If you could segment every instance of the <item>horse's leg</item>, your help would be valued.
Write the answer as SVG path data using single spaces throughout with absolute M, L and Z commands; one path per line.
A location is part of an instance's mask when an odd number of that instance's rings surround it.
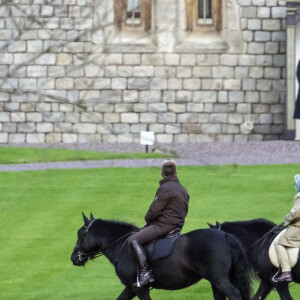
M 140 300 L 151 300 L 150 295 L 149 289 L 139 288 L 134 290 L 136 291 L 135 292 L 137 296 Z
M 211 285 L 213 292 L 214 300 L 226 300 L 226 299 L 225 295 L 220 292 L 212 283 Z
M 216 288 L 219 292 L 223 294 L 230 300 L 242 300 L 241 294 L 240 294 L 239 290 L 232 285 L 228 279 L 223 279 L 213 283 Z
M 116 300 L 130 300 L 132 299 L 137 295 L 127 287 L 125 287 L 125 288 Z
M 271 292 L 272 288 L 266 285 L 265 283 L 261 282 L 257 291 L 254 296 L 252 300 L 261 300 L 265 299 L 270 292 Z
M 293 300 L 293 298 L 291 296 L 289 290 L 287 282 L 286 284 L 282 285 L 280 285 L 276 286 L 276 289 L 279 295 L 281 300 Z

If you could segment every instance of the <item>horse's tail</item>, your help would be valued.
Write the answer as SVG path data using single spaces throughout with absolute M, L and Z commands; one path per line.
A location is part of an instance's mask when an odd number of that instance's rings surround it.
M 226 234 L 226 238 L 231 250 L 232 264 L 230 277 L 231 279 L 231 283 L 239 290 L 243 300 L 251 300 L 251 291 L 250 266 L 245 249 L 236 237 L 230 234 Z

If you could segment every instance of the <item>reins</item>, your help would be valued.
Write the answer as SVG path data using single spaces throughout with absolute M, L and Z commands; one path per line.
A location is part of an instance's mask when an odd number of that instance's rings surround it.
M 97 251 L 86 253 L 84 253 L 80 251 L 78 251 L 78 259 L 81 261 L 85 261 L 87 258 L 87 262 L 89 260 L 92 260 L 96 258 L 104 255 L 103 251 L 107 250 L 108 249 L 126 237 L 127 237 L 132 234 L 135 230 L 132 231 L 124 235 L 118 239 L 111 243 L 105 247 Z

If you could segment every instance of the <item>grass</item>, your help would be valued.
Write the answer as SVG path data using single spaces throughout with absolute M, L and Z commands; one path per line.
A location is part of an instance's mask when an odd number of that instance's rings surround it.
M 11 300 L 20 299 L 24 300 L 41 299 L 94 299 L 109 300 L 116 299 L 122 289 L 122 285 L 117 277 L 111 264 L 103 257 L 88 263 L 87 268 L 74 267 L 69 258 L 75 245 L 77 229 L 82 226 L 81 210 L 86 213 L 93 212 L 94 216 L 109 219 L 117 219 L 133 223 L 139 226 L 144 224 L 143 218 L 152 200 L 158 184 L 160 169 L 154 167 L 141 169 L 125 168 L 76 170 L 57 170 L 14 172 L 0 172 L 0 238 L 1 242 L 0 261 L 0 299 Z M 285 214 L 290 210 L 294 193 L 293 186 L 293 175 L 299 172 L 300 165 L 248 166 L 238 166 L 187 167 L 179 167 L 179 177 L 191 196 L 189 212 L 183 232 L 199 228 L 207 228 L 206 222 L 213 223 L 217 220 L 221 222 L 227 220 L 242 220 L 263 217 L 280 223 Z M 153 290 L 151 294 L 154 300 L 213 299 L 209 284 L 205 280 L 187 289 L 172 292 Z M 294 299 L 300 299 L 300 289 L 298 284 L 291 289 Z M 279 300 L 278 295 L 273 291 L 267 300 Z
M 125 159 L 133 159 L 156 158 L 163 158 L 168 156 L 156 153 L 141 153 L 143 152 L 129 153 L 103 152 L 86 150 L 72 150 L 66 149 L 46 148 L 42 149 L 38 148 L 4 147 L 0 147 L 0 164 L 9 164 L 32 163 L 45 162 L 68 161 L 100 160 Z

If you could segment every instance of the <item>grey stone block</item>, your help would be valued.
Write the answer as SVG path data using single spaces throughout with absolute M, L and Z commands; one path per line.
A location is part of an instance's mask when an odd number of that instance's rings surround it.
M 97 132 L 103 134 L 108 134 L 113 132 L 113 125 L 108 123 L 104 124 L 98 124 L 97 127 Z
M 229 102 L 234 103 L 239 103 L 244 102 L 244 92 L 240 91 L 230 91 L 229 94 Z
M 1 144 L 5 144 L 8 143 L 8 133 L 2 133 L 4 132 L 0 133 L 0 142 Z
M 205 90 L 212 90 L 216 91 L 217 90 L 221 90 L 223 87 L 223 80 L 221 79 L 202 79 L 202 89 Z
M 125 104 L 116 104 L 115 107 L 115 112 L 133 112 L 133 104 L 131 103 L 127 103 Z
M 120 114 L 118 113 L 104 113 L 104 123 L 119 123 L 120 121 Z
M 166 112 L 167 110 L 167 104 L 165 103 L 152 103 L 148 105 L 148 111 L 151 112 Z
M 171 134 L 157 134 L 156 137 L 156 141 L 159 143 L 171 143 L 173 140 L 173 135 Z
M 134 123 L 138 123 L 139 121 L 139 114 L 137 113 L 121 113 L 121 122 L 124 123 L 130 123 L 130 124 Z
M 176 95 L 175 91 L 163 91 L 162 100 L 164 102 L 168 103 L 175 102 Z
M 17 131 L 20 133 L 30 133 L 35 132 L 35 123 L 25 122 L 27 123 L 18 123 L 17 125 Z M 16 130 L 14 131 L 12 132 L 16 132 Z
M 126 102 L 137 102 L 138 100 L 138 91 L 132 90 L 125 90 L 123 93 L 123 101 Z
M 77 134 L 63 133 L 62 138 L 63 143 L 77 143 L 78 139 L 78 135 Z
M 128 89 L 139 90 L 146 90 L 150 87 L 149 86 L 150 79 L 146 78 L 129 78 L 128 81 Z
M 187 103 L 187 112 L 203 112 L 204 110 L 204 104 L 202 103 Z
M 177 114 L 177 122 L 180 123 L 197 123 L 198 119 L 197 113 L 183 113 L 181 114 Z
M 192 70 L 192 76 L 196 78 L 207 78 L 211 77 L 212 73 L 212 68 L 210 67 L 205 66 L 203 67 L 194 67 Z
M 41 133 L 30 133 L 26 135 L 26 142 L 29 143 L 44 143 L 45 141 L 45 134 Z
M 181 90 L 183 87 L 182 83 L 182 79 L 172 78 L 170 79 L 168 79 L 168 89 L 173 90 Z
M 169 103 L 168 106 L 168 110 L 169 112 L 180 113 L 186 112 L 186 104 L 185 104 Z
M 140 116 L 140 122 L 145 123 L 155 123 L 157 120 L 157 114 L 155 113 L 141 113 Z
M 96 124 L 86 123 L 78 123 L 73 125 L 73 131 L 76 133 L 96 133 L 97 126 Z
M 123 60 L 125 65 L 140 65 L 141 61 L 141 57 L 140 54 L 136 53 L 132 54 L 124 54 L 123 56 Z
M 184 79 L 183 82 L 183 88 L 187 90 L 199 90 L 201 85 L 200 79 L 193 78 L 191 79 Z
M 190 78 L 192 75 L 192 68 L 190 67 L 178 67 L 177 70 L 177 77 L 180 78 Z
M 176 93 L 176 101 L 177 103 L 184 102 L 190 102 L 192 99 L 192 92 L 190 91 L 181 90 Z
M 175 123 L 176 121 L 176 114 L 174 113 L 170 113 L 166 112 L 168 113 L 159 113 L 158 116 L 158 122 L 163 123 Z
M 197 102 L 206 103 L 208 102 L 213 103 L 217 101 L 217 92 L 215 91 L 196 91 L 198 92 L 193 92 L 193 102 Z
M 150 90 L 165 90 L 167 89 L 168 81 L 166 79 L 160 78 L 151 78 L 150 81 L 149 86 Z
M 159 65 L 163 65 L 164 63 L 164 59 L 163 54 L 157 53 L 155 54 L 142 54 L 142 64 L 147 65 L 155 66 Z
M 37 123 L 36 128 L 36 129 L 38 133 L 42 133 L 53 132 L 53 124 L 51 123 Z
M 224 113 L 212 113 L 210 116 L 210 122 L 213 123 L 221 123 L 226 124 L 228 121 L 228 114 Z
M 16 143 L 24 143 L 25 141 L 25 134 L 21 133 L 12 133 L 8 135 L 8 142 L 13 144 Z
M 240 126 L 238 125 L 232 125 L 222 124 L 221 132 L 227 134 L 236 134 L 240 133 Z
M 133 69 L 133 76 L 136 77 L 149 77 L 154 76 L 154 67 L 152 66 L 134 66 Z
M 62 142 L 62 135 L 59 133 L 49 133 L 45 135 L 47 145 L 48 144 L 57 144 Z
M 181 131 L 181 125 L 179 124 L 167 124 L 165 130 L 166 133 L 169 134 L 179 134 Z
M 233 78 L 234 72 L 234 68 L 232 67 L 219 66 L 217 67 L 212 67 L 212 74 L 213 78 Z
M 161 100 L 161 91 L 149 90 L 151 91 L 143 91 L 139 92 L 139 101 L 143 103 L 144 102 L 160 102 Z
M 129 133 L 130 129 L 130 125 L 128 124 L 114 124 L 113 127 L 113 131 L 115 134 L 128 133 Z

